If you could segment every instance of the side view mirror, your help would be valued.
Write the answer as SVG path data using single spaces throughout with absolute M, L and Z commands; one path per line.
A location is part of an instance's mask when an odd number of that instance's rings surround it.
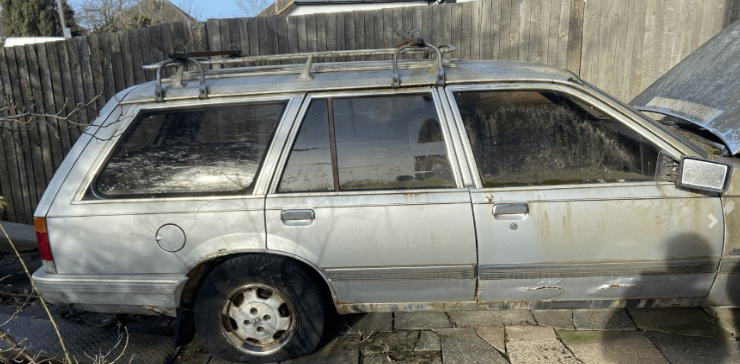
M 728 187 L 732 169 L 732 167 L 728 164 L 685 156 L 681 159 L 677 182 L 677 186 L 703 191 L 722 193 L 726 191 Z

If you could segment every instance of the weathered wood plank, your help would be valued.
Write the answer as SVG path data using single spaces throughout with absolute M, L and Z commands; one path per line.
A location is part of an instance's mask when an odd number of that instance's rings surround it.
M 64 104 L 64 112 L 66 116 L 72 113 L 76 106 L 76 100 L 75 81 L 72 80 L 75 73 L 69 54 L 69 47 L 71 43 L 68 41 L 63 42 L 52 42 L 56 49 L 59 61 L 60 75 L 61 79 L 58 90 L 59 94 L 55 94 L 55 98 Z M 62 143 L 64 147 L 64 156 L 68 153 L 72 146 L 79 136 L 79 128 L 68 122 L 62 129 Z M 74 113 L 69 120 L 75 123 L 82 123 L 84 111 Z M 56 79 L 51 81 L 56 83 Z
M 354 20 L 352 12 L 343 12 L 342 15 L 344 19 L 344 45 L 346 50 L 353 50 L 357 49 L 355 42 L 355 27 Z M 357 57 L 347 57 L 345 61 L 355 61 Z
M 257 19 L 259 39 L 259 47 L 260 55 L 266 55 L 270 53 L 269 36 L 267 30 L 267 21 L 266 17 L 258 17 Z
M 54 88 L 52 82 L 52 70 L 56 69 L 57 75 L 59 71 L 56 63 L 51 63 L 52 53 L 56 61 L 56 54 L 54 48 L 50 53 L 47 47 L 50 43 L 37 44 L 38 67 L 40 86 L 39 93 L 43 95 L 43 108 L 45 114 L 57 114 L 58 110 L 54 101 Z M 42 150 L 44 157 L 44 164 L 46 175 L 45 185 L 50 181 L 52 176 L 62 161 L 63 153 L 59 136 L 59 120 L 49 117 L 42 122 L 43 128 L 39 127 L 39 133 L 42 140 L 42 147 L 44 142 L 48 143 L 46 152 Z
M 443 27 L 442 37 L 436 45 L 444 45 L 452 43 L 451 26 L 452 20 L 452 4 L 443 3 L 439 5 L 441 8 L 442 29 Z M 447 59 L 451 58 L 450 55 L 445 55 Z
M 119 39 L 119 43 L 121 47 L 121 55 L 122 69 L 121 71 L 124 77 L 124 85 L 126 88 L 135 85 L 135 80 L 134 75 L 132 53 L 133 52 L 130 41 L 130 32 L 118 32 L 116 34 Z
M 192 40 L 192 47 L 187 48 L 190 50 L 192 48 L 193 51 L 204 51 L 209 50 L 208 46 L 207 23 L 205 22 L 196 22 L 198 23 L 193 23 L 190 29 L 190 32 Z
M 391 31 L 388 46 L 393 47 L 402 42 L 403 42 L 403 35 L 407 30 L 403 30 L 403 17 L 402 8 L 392 8 L 392 14 Z
M 328 51 L 333 51 L 337 50 L 337 23 L 336 14 L 330 13 L 326 15 L 325 31 L 326 33 L 326 46 Z M 336 58 L 332 58 L 327 60 L 330 62 L 336 62 L 337 60 Z
M 70 73 L 60 51 L 63 46 L 63 42 L 50 42 L 45 44 L 47 45 L 47 53 L 49 57 L 48 61 L 54 106 L 54 110 L 66 116 L 72 110 L 65 105 L 65 83 L 63 75 Z M 68 132 L 69 124 L 64 122 L 56 122 L 55 126 L 57 130 L 57 138 L 60 144 L 61 152 L 58 156 L 61 164 L 61 161 L 71 148 L 72 142 Z M 73 92 L 70 87 L 69 94 L 73 96 Z M 55 162 L 55 171 L 59 166 Z M 71 86 L 71 78 L 68 85 Z
M 491 28 L 493 24 L 492 17 L 492 5 L 495 0 L 487 0 L 480 5 L 479 19 L 480 29 L 478 40 L 480 52 L 478 58 L 481 59 L 491 59 L 492 49 Z
M 426 6 L 421 8 L 422 18 L 422 27 L 421 29 L 423 33 L 425 41 L 431 41 L 433 34 L 435 26 L 434 21 L 433 6 Z M 459 55 L 459 49 L 458 52 Z
M 541 0 L 540 5 L 540 12 L 542 20 L 540 23 L 539 32 L 539 44 L 537 55 L 540 63 L 547 64 L 551 64 L 549 58 L 549 49 L 551 37 L 551 32 L 553 19 L 551 11 L 554 6 L 558 5 L 556 0 L 552 4 L 550 0 Z
M 327 43 L 326 26 L 326 14 L 315 14 L 316 18 L 316 25 L 317 47 L 317 51 L 328 51 L 327 46 L 326 41 Z M 317 61 L 323 62 L 326 60 L 321 59 Z
M 462 36 L 463 26 L 462 22 L 463 10 L 463 6 L 460 4 L 456 4 L 452 6 L 451 23 L 451 42 L 458 48 L 453 54 L 453 58 L 462 58 Z
M 108 33 L 108 44 L 110 48 L 109 52 L 111 59 L 110 65 L 113 77 L 113 89 L 114 95 L 119 92 L 127 88 L 124 72 L 124 56 L 122 52 L 122 47 L 117 33 Z
M 79 55 L 79 67 L 81 75 L 82 84 L 80 101 L 83 106 L 95 98 L 95 97 L 104 98 L 103 94 L 96 87 L 94 80 L 94 73 L 91 65 L 90 46 L 86 38 L 73 38 L 77 44 L 77 51 Z M 87 115 L 86 123 L 88 124 L 95 120 L 98 110 L 96 104 L 94 102 L 85 110 Z
M 479 1 L 470 2 L 472 7 L 471 27 L 471 31 L 470 35 L 471 39 L 470 43 L 471 51 L 470 50 L 471 59 L 479 59 L 480 51 L 480 18 L 479 14 L 480 10 L 480 5 L 483 3 Z
M 365 47 L 368 49 L 376 49 L 375 40 L 375 28 L 374 11 L 363 11 L 364 21 Z M 371 56 L 366 56 L 364 60 L 371 61 L 375 58 Z
M 12 199 L 17 221 L 26 222 L 30 221 L 35 204 L 32 204 L 31 193 L 28 182 L 28 176 L 33 176 L 33 169 L 29 173 L 26 168 L 30 161 L 30 156 L 27 152 L 28 148 L 23 146 L 27 141 L 28 138 L 24 138 L 23 133 L 14 125 L 12 129 L 10 145 L 6 144 L 6 149 L 12 151 L 9 157 L 10 167 L 8 169 L 13 184 Z M 3 73 L 4 78 L 3 82 L 11 85 L 12 91 L 12 104 L 22 112 L 22 109 L 25 105 L 21 90 L 23 88 L 19 73 L 19 65 L 15 50 L 22 47 L 7 47 L 0 50 L 5 52 L 5 56 L 8 66 L 7 73 Z M 10 97 L 11 93 L 6 94 Z
M 632 76 L 634 71 L 632 68 L 636 54 L 635 49 L 635 38 L 638 19 L 638 5 L 634 3 L 637 0 L 628 0 L 628 4 L 625 10 L 626 21 L 625 19 L 626 32 L 625 41 L 621 60 L 622 64 L 621 69 L 623 73 L 622 76 L 623 80 L 621 89 L 618 96 L 622 100 L 627 102 L 631 100 L 630 93 L 630 88 Z
M 8 159 L 14 157 L 13 148 L 13 141 L 12 134 L 4 129 L 0 129 L 0 164 L 2 164 L 2 168 L 0 168 L 0 196 L 4 197 L 4 199 L 7 205 L 0 213 L 0 219 L 6 221 L 17 222 L 15 203 L 13 196 L 13 190 L 11 181 L 11 170 L 10 172 L 12 162 Z M 2 56 L 0 56 L 0 61 L 2 60 Z M 1 101 L 0 105 L 4 105 Z
M 70 99 L 72 109 L 86 105 L 87 96 L 86 92 L 88 91 L 85 87 L 85 82 L 82 70 L 82 62 L 80 53 L 80 49 L 82 42 L 82 38 L 75 38 L 65 42 L 66 53 L 68 57 L 70 69 L 72 74 L 70 86 L 71 84 L 74 92 L 67 95 Z M 78 122 L 83 125 L 89 124 L 89 114 L 87 109 L 83 108 L 77 112 Z M 70 129 L 72 135 L 74 140 L 78 140 L 82 127 L 78 126 Z
M 307 47 L 307 52 L 316 52 L 318 48 L 318 40 L 316 26 L 316 14 L 309 14 L 305 16 L 306 23 L 307 41 L 308 42 Z M 351 16 L 351 12 L 349 15 Z
M 498 59 L 505 60 L 511 59 L 510 55 L 512 51 L 510 46 L 511 36 L 511 0 L 501 0 L 501 9 L 499 41 L 499 55 Z
M 566 58 L 566 68 L 578 75 L 582 77 L 582 54 L 582 50 L 584 46 L 583 41 L 584 18 L 585 0 L 563 0 L 570 2 L 569 11 L 567 50 L 565 54 Z
M 549 21 L 547 45 L 547 58 L 546 63 L 550 65 L 557 66 L 558 64 L 558 47 L 560 35 L 559 28 L 560 30 L 560 22 L 561 0 L 554 0 L 550 3 L 549 16 Z
M 308 36 L 306 26 L 306 16 L 297 16 L 297 21 L 298 43 L 298 52 L 303 53 L 308 52 Z
M 364 17 L 363 12 L 359 11 L 352 11 L 354 27 L 354 41 L 355 49 L 366 49 L 365 40 L 365 30 Z M 360 61 L 364 61 L 366 57 L 356 57 L 356 60 Z
M 38 140 L 30 146 L 34 150 L 34 154 L 38 159 L 34 160 L 34 170 L 41 173 L 34 176 L 36 182 L 37 194 L 40 199 L 55 170 L 52 156 L 50 136 L 47 118 L 38 118 L 36 124 L 29 132 L 32 140 Z M 26 55 L 30 79 L 33 95 L 34 110 L 40 114 L 53 113 L 54 111 L 47 108 L 48 103 L 46 97 L 48 96 L 44 89 L 46 85 L 42 85 L 42 76 L 40 64 L 41 49 L 44 49 L 43 56 L 46 56 L 44 44 L 26 45 Z M 40 162 L 40 166 L 35 164 Z
M 22 142 L 21 146 L 24 152 L 25 171 L 27 178 L 27 184 L 29 191 L 31 206 L 36 206 L 43 192 L 44 185 L 38 183 L 44 179 L 43 163 L 39 145 L 39 140 L 36 128 L 30 130 L 26 129 L 20 133 Z M 34 87 L 31 80 L 29 58 L 26 54 L 31 46 L 20 46 L 16 47 L 16 60 L 18 65 L 20 84 L 23 90 L 27 91 L 22 93 L 23 106 L 22 110 L 29 111 L 36 111 L 33 106 L 35 96 L 34 91 L 39 89 Z
M 90 54 L 90 68 L 92 73 L 91 76 L 97 94 L 103 95 L 96 100 L 96 117 L 98 112 L 103 108 L 108 99 L 112 96 L 105 83 L 105 78 L 103 60 L 105 58 L 101 57 L 100 48 L 100 39 L 103 38 L 99 35 L 87 37 Z M 156 44 L 151 53 L 157 53 Z M 105 59 L 106 62 L 109 60 Z
M 336 50 L 340 51 L 346 49 L 345 24 L 345 16 L 341 13 L 335 13 L 336 45 Z M 337 57 L 336 62 L 342 62 L 347 59 L 344 57 Z
M 171 29 L 170 24 L 165 24 L 157 27 L 160 33 L 162 48 L 162 60 L 170 59 L 169 54 L 173 53 L 175 44 L 178 44 L 173 42 L 173 35 Z M 164 77 L 169 77 L 174 75 L 176 70 L 175 68 L 167 68 L 164 73 Z M 109 38 L 109 42 L 111 41 Z
M 288 25 L 288 29 L 289 49 L 289 53 L 298 53 L 298 42 L 299 44 L 298 35 L 298 30 L 297 17 L 287 17 Z
M 261 47 L 259 39 L 260 36 L 259 31 L 259 26 L 256 18 L 247 18 L 247 28 L 249 47 L 249 55 L 253 56 L 260 55 L 260 47 Z
M 542 33 L 542 29 L 546 24 L 542 16 L 542 0 L 532 0 L 532 6 L 531 15 L 532 19 L 530 23 L 530 39 L 528 60 L 532 62 L 543 63 L 541 51 L 543 42 L 546 42 L 546 36 L 543 40 Z
M 280 53 L 279 43 L 278 28 L 278 17 L 266 17 L 267 35 L 269 47 L 270 54 L 274 55 Z M 279 64 L 279 62 L 272 62 L 272 64 Z
M 558 49 L 557 51 L 558 55 L 557 65 L 561 68 L 567 68 L 568 46 L 570 37 L 569 32 L 571 18 L 570 20 L 571 3 L 570 0 L 561 0 L 560 15 Z
M 460 45 L 459 54 L 460 58 L 466 60 L 471 59 L 471 41 L 472 23 L 471 19 L 473 15 L 473 10 L 471 2 L 465 2 L 461 4 L 462 6 L 461 22 L 460 41 Z
M 143 33 L 143 29 L 137 29 L 127 32 L 131 48 L 131 54 L 133 75 L 135 85 L 146 81 L 145 71 L 141 68 L 144 64 L 143 55 L 143 43 L 141 38 Z M 70 48 L 72 53 L 78 53 L 74 51 L 77 48 Z

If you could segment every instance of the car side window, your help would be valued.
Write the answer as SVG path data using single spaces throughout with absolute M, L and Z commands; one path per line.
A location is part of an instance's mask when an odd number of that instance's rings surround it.
M 277 192 L 341 191 L 398 189 L 443 188 L 456 186 L 437 112 L 430 94 L 405 94 L 401 95 L 313 99 L 306 113 L 280 182 Z
M 576 183 L 620 182 L 633 181 L 650 181 L 655 179 L 656 164 L 658 160 L 658 149 L 641 136 L 621 123 L 578 99 L 552 91 L 462 91 L 454 94 L 478 169 L 483 187 L 534 185 L 554 185 Z
M 146 197 L 160 197 L 188 195 L 214 195 L 251 193 L 266 150 L 272 139 L 274 130 L 284 111 L 287 101 L 278 101 L 269 103 L 157 111 L 145 111 L 134 120 L 119 142 L 93 185 L 96 194 L 105 198 Z

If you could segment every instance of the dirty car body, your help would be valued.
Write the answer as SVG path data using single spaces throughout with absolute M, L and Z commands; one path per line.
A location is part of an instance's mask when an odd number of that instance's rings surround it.
M 740 163 L 733 155 L 715 155 L 712 143 L 689 139 L 562 70 L 520 62 L 444 60 L 441 65 L 423 60 L 310 63 L 305 66 L 262 66 L 187 73 L 182 86 L 176 78 L 146 83 L 119 93 L 75 145 L 50 184 L 35 214 L 44 264 L 33 277 L 47 301 L 98 311 L 180 316 L 193 311 L 197 328 L 212 354 L 239 361 L 276 361 L 310 353 L 319 341 L 327 306 L 343 313 L 383 311 L 690 306 L 739 306 L 740 244 Z

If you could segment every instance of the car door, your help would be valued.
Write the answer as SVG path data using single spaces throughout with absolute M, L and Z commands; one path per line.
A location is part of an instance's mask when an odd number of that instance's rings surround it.
M 389 91 L 312 94 L 307 98 L 288 143 L 266 201 L 267 245 L 269 249 L 297 256 L 319 267 L 329 279 L 339 302 L 346 303 L 453 301 L 470 301 L 474 299 L 476 253 L 475 234 L 468 190 L 461 187 L 458 167 L 450 161 L 456 159 L 448 143 L 450 133 L 435 89 L 428 88 Z
M 712 285 L 722 248 L 723 234 L 722 208 L 718 195 L 677 189 L 669 176 L 671 168 L 681 156 L 671 145 L 588 94 L 565 86 L 546 84 L 446 87 L 447 97 L 451 100 L 460 132 L 466 135 L 464 142 L 476 185 L 471 192 L 478 244 L 479 303 L 541 307 L 582 307 L 603 305 L 605 301 L 657 298 L 680 300 L 705 296 Z M 549 302 L 537 306 L 536 301 Z

